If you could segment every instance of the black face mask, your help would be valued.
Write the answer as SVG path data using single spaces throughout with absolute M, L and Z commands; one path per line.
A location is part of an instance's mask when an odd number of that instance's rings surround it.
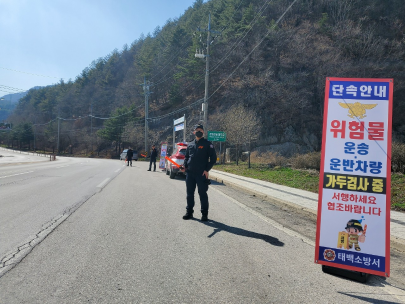
M 196 137 L 201 138 L 203 136 L 203 132 L 199 131 L 198 131 L 195 133 Z

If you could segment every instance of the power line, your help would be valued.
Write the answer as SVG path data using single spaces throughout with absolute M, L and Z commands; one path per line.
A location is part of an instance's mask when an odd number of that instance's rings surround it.
M 170 64 L 173 60 L 174 59 L 179 56 L 177 55 L 179 54 L 174 54 L 172 58 L 162 69 L 157 72 L 156 73 L 155 75 L 150 78 L 150 80 L 154 80 L 152 79 L 154 78 Z M 185 43 L 184 42 L 180 48 L 181 49 L 190 41 L 190 37 Z M 157 81 L 158 82 L 166 76 L 174 67 L 172 67 L 166 75 L 162 77 L 162 78 Z
M 172 67 L 165 75 L 155 82 L 155 85 L 157 85 L 166 81 L 169 79 L 175 77 L 173 76 L 166 78 L 166 77 L 176 66 L 176 65 Z M 151 80 L 157 76 L 165 67 L 169 65 L 169 63 L 173 61 L 174 58 L 178 57 L 178 54 L 174 54 L 171 60 L 158 72 L 153 76 L 149 79 Z M 182 49 L 191 39 L 191 37 L 190 37 L 181 45 L 180 49 Z M 232 16 L 232 18 L 233 18 L 239 8 L 244 0 L 241 0 L 237 8 Z M 219 7 L 217 7 L 215 11 L 212 13 L 214 14 L 218 11 Z M 168 46 L 164 49 L 166 49 L 170 46 Z M 179 62 L 181 59 L 181 58 L 177 61 Z M 228 24 L 225 28 L 229 26 Z M 176 26 L 179 27 L 179 25 Z
M 111 117 L 106 118 L 98 117 L 91 115 L 87 115 L 90 117 L 97 119 L 103 120 L 107 120 L 120 117 L 126 115 L 128 115 L 130 113 L 143 106 L 144 105 L 141 105 L 137 107 L 132 110 L 131 110 L 127 112 L 126 113 Z
M 211 98 L 229 79 L 235 72 L 246 60 L 253 52 L 264 40 L 281 20 L 284 16 L 290 9 L 297 0 L 294 0 L 288 8 L 269 30 L 263 38 L 239 64 L 234 70 L 221 84 L 207 99 L 207 100 Z M 152 117 L 148 118 L 148 120 L 159 120 L 173 115 L 190 108 L 204 101 L 203 98 L 184 107 L 166 114 L 160 116 Z M 51 123 L 57 119 L 66 120 L 76 120 L 88 117 L 92 117 L 97 119 L 106 120 L 115 118 L 127 115 L 132 112 L 136 109 L 142 106 L 142 105 L 126 113 L 116 116 L 107 118 L 97 117 L 90 115 L 84 116 L 77 119 L 64 119 L 59 117 L 44 124 L 35 124 L 35 126 L 44 125 Z M 264 6 L 262 8 L 256 16 L 255 18 L 250 24 L 254 21 L 262 10 Z M 224 59 L 217 65 L 215 69 L 222 63 Z M 265 4 L 265 5 L 269 5 L 269 0 Z M 193 84 L 198 80 L 196 80 L 189 85 Z M 243 1 L 238 5 L 240 6 Z M 246 36 L 245 35 L 241 40 Z
M 15 94 L 16 92 L 11 91 L 7 91 L 5 90 L 0 88 L 0 91 L 6 93 L 11 94 Z
M 294 0 L 291 4 L 281 16 L 273 25 L 262 39 L 251 51 L 239 64 L 234 70 L 221 84 L 207 99 L 207 100 L 211 98 L 229 79 L 234 73 L 246 60 L 254 51 L 264 40 L 281 20 L 284 16 L 291 8 L 297 0 Z M 267 0 L 263 6 L 261 7 L 259 11 L 254 18 L 249 24 L 249 31 L 247 29 L 243 32 L 244 36 L 233 44 L 230 51 L 219 61 L 216 66 L 210 73 L 217 69 L 229 55 L 240 43 L 246 36 L 250 31 L 252 29 L 251 25 L 257 21 L 257 19 L 261 16 L 264 11 L 273 0 Z M 198 100 L 198 101 L 178 110 L 160 116 L 152 117 L 149 119 L 159 120 L 182 111 L 190 107 L 199 103 L 203 102 L 203 100 Z M 196 80 L 190 84 L 185 88 L 181 92 L 185 90 L 189 86 L 199 80 Z M 204 80 L 200 80 L 200 84 L 201 82 Z M 242 0 L 239 5 L 240 7 Z
M 234 17 L 236 13 L 239 9 L 244 0 L 241 0 L 239 4 L 234 13 L 230 19 L 234 19 L 232 18 Z M 229 22 L 228 25 L 227 25 L 220 31 L 222 32 L 229 26 Z
M 0 85 L 0 87 L 2 87 L 10 90 L 17 91 L 21 91 L 25 92 L 27 90 L 23 90 L 18 88 L 2 85 Z
M 242 34 L 243 35 L 244 33 L 244 36 L 240 39 L 235 42 L 231 47 L 231 48 L 221 59 L 216 65 L 210 72 L 211 73 L 215 71 L 224 61 L 225 60 L 229 57 L 231 52 L 239 45 L 246 36 L 252 29 L 252 24 L 257 22 L 256 18 L 257 20 L 262 15 L 264 11 L 273 0 L 267 0 L 260 9 L 259 11 L 254 18 L 249 24 L 248 26 Z
M 263 37 L 249 53 L 228 76 L 212 94 L 210 95 L 208 99 L 209 99 L 224 85 L 235 72 L 246 60 L 256 49 L 264 40 L 270 33 L 270 32 L 274 30 L 275 26 L 281 21 L 284 16 L 291 8 L 295 3 L 298 0 L 294 0 L 290 5 L 279 18 L 267 32 Z
M 228 76 L 221 84 L 207 99 L 207 100 L 211 98 L 229 79 L 235 72 L 246 60 L 256 49 L 264 40 L 281 20 L 282 20 L 285 15 L 291 8 L 295 3 L 298 0 L 294 0 L 290 5 L 273 25 L 259 42 L 249 53 Z M 159 116 L 154 117 L 150 117 L 149 119 L 158 120 L 165 118 L 169 116 L 185 110 L 199 103 L 200 103 L 204 102 L 204 98 L 199 100 L 187 106 L 169 113 Z M 261 16 L 261 14 L 265 8 L 269 5 L 272 0 L 268 0 L 262 7 L 258 14 L 256 16 L 249 25 L 249 26 L 255 21 L 258 16 Z M 240 40 L 238 44 L 239 44 L 242 39 L 248 34 L 246 33 L 244 37 Z M 251 30 L 249 29 L 248 33 Z M 215 69 L 217 68 L 219 64 L 218 64 L 216 68 Z M 222 64 L 223 60 L 221 60 Z
M 49 78 L 61 79 L 61 78 L 49 76 L 38 74 L 32 73 L 21 71 L 10 69 L 2 67 L 0 67 L 0 69 L 8 70 L 10 71 L 17 72 L 21 73 L 26 74 L 37 76 Z
M 159 120 L 165 118 L 183 111 L 188 109 L 200 103 L 204 102 L 204 99 L 200 99 L 182 108 L 166 114 L 159 116 L 153 117 L 149 117 L 149 120 Z
M 35 124 L 31 126 L 42 126 L 47 125 L 58 119 L 59 118 L 56 118 L 46 123 L 42 124 Z
M 230 53 L 235 49 L 246 36 L 250 31 L 252 28 L 252 24 L 256 22 L 256 21 L 262 14 L 267 7 L 273 0 L 267 0 L 259 10 L 252 21 L 250 22 L 248 27 L 249 29 L 250 30 L 246 29 L 245 30 L 242 34 L 246 34 L 244 36 L 235 42 L 225 56 L 222 57 L 218 63 L 216 63 L 215 67 L 209 72 L 210 74 L 216 70 L 224 61 L 225 59 L 229 57 Z M 179 94 L 183 92 L 189 87 L 199 81 L 199 85 L 201 85 L 204 81 L 204 79 L 199 80 L 197 79 L 192 82 L 190 82 L 187 86 L 183 87 Z M 234 17 L 243 2 L 243 0 L 241 0 L 231 19 Z M 167 78 L 155 84 L 157 85 L 173 77 L 174 76 Z M 228 25 L 224 27 L 221 31 L 221 32 L 225 30 L 229 25 L 228 23 Z M 162 79 L 172 70 L 171 68 L 168 73 L 161 78 Z M 157 109 L 155 110 L 157 110 L 165 105 L 163 105 Z
M 17 88 L 11 87 L 3 85 L 0 85 L 0 91 L 5 92 L 11 94 L 22 93 L 24 93 L 28 90 L 24 90 Z
M 44 126 L 49 124 L 57 120 L 70 121 L 76 121 L 82 119 L 89 118 L 87 117 L 92 117 L 96 119 L 108 120 L 110 119 L 117 118 L 122 116 L 127 115 L 142 106 L 142 105 L 135 108 L 132 110 L 120 115 L 107 118 L 96 117 L 94 116 L 88 115 L 84 115 L 80 117 L 75 119 L 71 119 L 59 117 L 59 116 L 45 123 L 41 124 L 33 124 L 28 127 L 32 129 L 35 126 Z M 18 132 L 16 131 L 10 128 L 10 131 L 14 132 Z M 28 129 L 23 130 L 26 131 L 28 131 Z M 135 117 L 138 118 L 142 118 L 140 117 Z

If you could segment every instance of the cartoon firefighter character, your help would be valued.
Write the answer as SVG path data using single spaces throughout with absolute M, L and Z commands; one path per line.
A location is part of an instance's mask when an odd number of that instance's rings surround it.
M 348 234 L 348 249 L 352 249 L 353 245 L 354 245 L 356 251 L 361 251 L 361 249 L 359 245 L 359 242 L 364 243 L 365 241 L 365 236 L 367 228 L 367 225 L 364 226 L 364 230 L 360 221 L 359 220 L 351 219 L 351 220 L 347 222 L 347 224 L 345 228 Z

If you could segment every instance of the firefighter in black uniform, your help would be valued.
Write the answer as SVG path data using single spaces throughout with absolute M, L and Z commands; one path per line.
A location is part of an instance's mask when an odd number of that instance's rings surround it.
M 133 151 L 130 146 L 127 151 L 127 156 L 126 156 L 128 164 L 127 162 L 127 166 L 130 166 L 128 165 L 132 166 Z
M 152 150 L 150 156 L 150 162 L 149 169 L 146 171 L 151 171 L 152 164 L 152 162 L 154 166 L 154 170 L 152 171 L 156 171 L 156 164 L 157 152 L 157 148 L 156 150 L 155 145 L 152 145 Z
M 186 220 L 193 218 L 193 209 L 195 204 L 194 195 L 196 187 L 197 185 L 201 204 L 201 210 L 202 216 L 201 221 L 208 221 L 208 212 L 209 206 L 207 193 L 209 182 L 209 176 L 208 172 L 212 168 L 216 161 L 217 156 L 214 147 L 212 143 L 204 138 L 204 130 L 202 125 L 198 124 L 194 128 L 193 134 L 197 137 L 192 141 L 188 143 L 184 163 L 184 167 L 181 171 L 186 172 L 187 206 L 187 212 L 182 218 Z

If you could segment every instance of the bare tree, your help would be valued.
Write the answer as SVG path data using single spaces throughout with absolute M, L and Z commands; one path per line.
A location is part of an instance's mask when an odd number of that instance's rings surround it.
M 335 23 L 344 22 L 348 19 L 350 13 L 356 1 L 352 0 L 324 0 L 328 8 L 328 12 L 332 18 L 332 19 Z
M 236 146 L 236 162 L 238 166 L 239 154 L 239 149 L 242 144 L 249 144 L 249 150 L 250 148 L 250 144 L 257 139 L 261 129 L 260 121 L 255 111 L 247 108 L 243 104 L 239 103 L 240 104 L 233 105 L 225 114 L 223 118 L 224 128 L 226 132 L 228 142 Z
M 149 143 L 148 147 L 149 149 L 152 145 L 156 145 L 159 146 L 159 140 L 163 132 L 159 130 L 156 129 L 152 130 L 150 129 L 148 133 L 148 143 Z
M 138 149 L 142 147 L 143 147 L 144 141 L 144 126 L 140 124 L 135 124 L 134 126 L 134 122 L 130 122 L 126 124 L 124 132 L 126 136 L 125 140 L 132 144 L 131 145 L 131 146 Z

